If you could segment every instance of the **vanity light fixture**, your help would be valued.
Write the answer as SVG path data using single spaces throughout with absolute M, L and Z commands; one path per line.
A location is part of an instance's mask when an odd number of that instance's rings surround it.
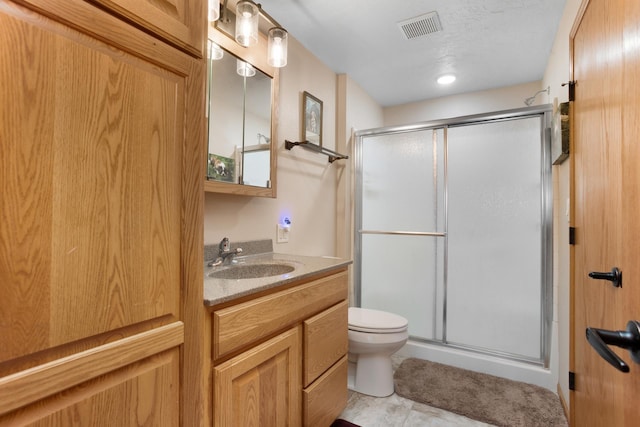
M 437 83 L 441 85 L 447 85 L 453 83 L 456 79 L 455 75 L 449 74 L 441 76 L 437 79 Z
M 287 64 L 288 36 L 288 32 L 281 27 L 277 26 L 270 29 L 268 33 L 268 51 L 267 56 L 269 65 L 278 68 L 286 66 Z
M 237 3 L 236 8 L 235 40 L 242 46 L 247 47 L 257 44 L 258 38 L 259 9 L 257 4 L 250 0 L 242 0 Z
M 237 68 L 236 70 L 238 75 L 245 77 L 251 77 L 255 75 L 256 71 L 254 67 L 250 64 L 239 59 L 237 59 Z
M 258 41 L 259 23 L 260 15 L 273 26 L 268 30 L 267 61 L 269 65 L 276 68 L 280 68 L 287 65 L 288 42 L 288 32 L 259 5 L 252 0 L 241 0 L 236 5 L 235 18 L 230 18 L 234 14 L 230 14 L 227 9 L 227 0 L 209 0 L 209 5 L 211 9 L 217 1 L 218 6 L 220 21 L 229 24 L 231 19 L 235 19 L 235 39 L 238 44 L 245 47 L 256 45 Z
M 215 43 L 211 42 L 209 57 L 212 60 L 218 60 L 222 59 L 224 55 L 224 51 L 223 50 L 220 46 Z
M 208 20 L 209 22 L 213 22 L 217 21 L 220 17 L 220 4 L 219 0 L 208 0 Z

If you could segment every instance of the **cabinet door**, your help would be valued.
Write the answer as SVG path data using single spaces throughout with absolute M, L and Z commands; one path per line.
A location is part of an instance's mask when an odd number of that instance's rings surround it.
M 303 403 L 304 427 L 311 427 L 330 426 L 335 419 L 339 416 L 347 405 L 348 395 L 347 381 L 348 371 L 348 362 L 346 354 L 334 365 L 303 392 Z
M 303 371 L 303 386 L 306 387 L 348 352 L 348 303 L 344 301 L 330 308 L 307 320 L 303 324 L 303 352 L 304 356 Z
M 0 171 L 0 338 L 0 424 L 95 425 L 109 420 L 114 425 L 196 425 L 204 413 L 202 297 L 201 186 L 202 120 L 190 122 L 190 117 L 202 117 L 202 66 L 198 61 L 86 3 L 69 1 L 59 12 L 73 28 L 10 2 L 0 0 Z
M 157 36 L 197 57 L 203 57 L 206 37 L 206 1 L 196 0 L 83 0 L 89 3 L 98 3 L 115 15 L 122 17 L 148 30 Z M 65 11 L 75 7 L 74 2 L 67 0 L 24 0 L 23 3 L 29 4 L 50 15 L 63 17 Z
M 300 327 L 296 327 L 214 368 L 214 425 L 218 427 L 230 427 L 234 426 L 253 427 L 287 426 L 295 427 L 300 425 L 301 407 Z
M 204 40 L 206 16 L 206 2 L 189 0 L 93 0 L 118 13 L 149 29 L 159 36 L 176 45 L 200 57 L 204 48 Z

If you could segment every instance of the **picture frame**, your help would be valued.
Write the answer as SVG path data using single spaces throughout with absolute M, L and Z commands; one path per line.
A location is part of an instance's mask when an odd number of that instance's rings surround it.
M 207 179 L 232 183 L 236 183 L 236 167 L 235 160 L 231 158 L 209 153 L 207 172 Z
M 304 90 L 303 95 L 302 134 L 302 139 L 322 147 L 323 109 L 323 102 L 319 99 Z

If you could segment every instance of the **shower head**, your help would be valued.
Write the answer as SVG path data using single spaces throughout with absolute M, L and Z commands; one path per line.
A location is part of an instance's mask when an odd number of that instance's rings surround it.
M 261 139 L 264 139 L 265 143 L 266 144 L 270 143 L 270 138 L 263 134 L 259 133 L 257 133 L 258 144 L 261 144 Z
M 541 93 L 546 92 L 549 96 L 550 92 L 550 86 L 548 86 L 547 89 L 541 90 L 537 92 L 531 97 L 525 99 L 524 102 L 527 106 L 531 106 L 534 102 L 537 95 Z

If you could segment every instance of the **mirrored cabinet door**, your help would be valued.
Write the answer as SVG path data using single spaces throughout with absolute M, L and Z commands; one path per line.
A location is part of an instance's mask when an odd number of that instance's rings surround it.
M 277 86 L 274 76 L 269 75 L 236 54 L 241 52 L 231 52 L 209 38 L 208 45 L 208 84 L 207 88 L 208 108 L 208 127 L 206 177 L 205 190 L 209 191 L 259 196 L 275 197 L 275 146 L 273 142 L 275 131 L 274 121 L 275 102 Z

